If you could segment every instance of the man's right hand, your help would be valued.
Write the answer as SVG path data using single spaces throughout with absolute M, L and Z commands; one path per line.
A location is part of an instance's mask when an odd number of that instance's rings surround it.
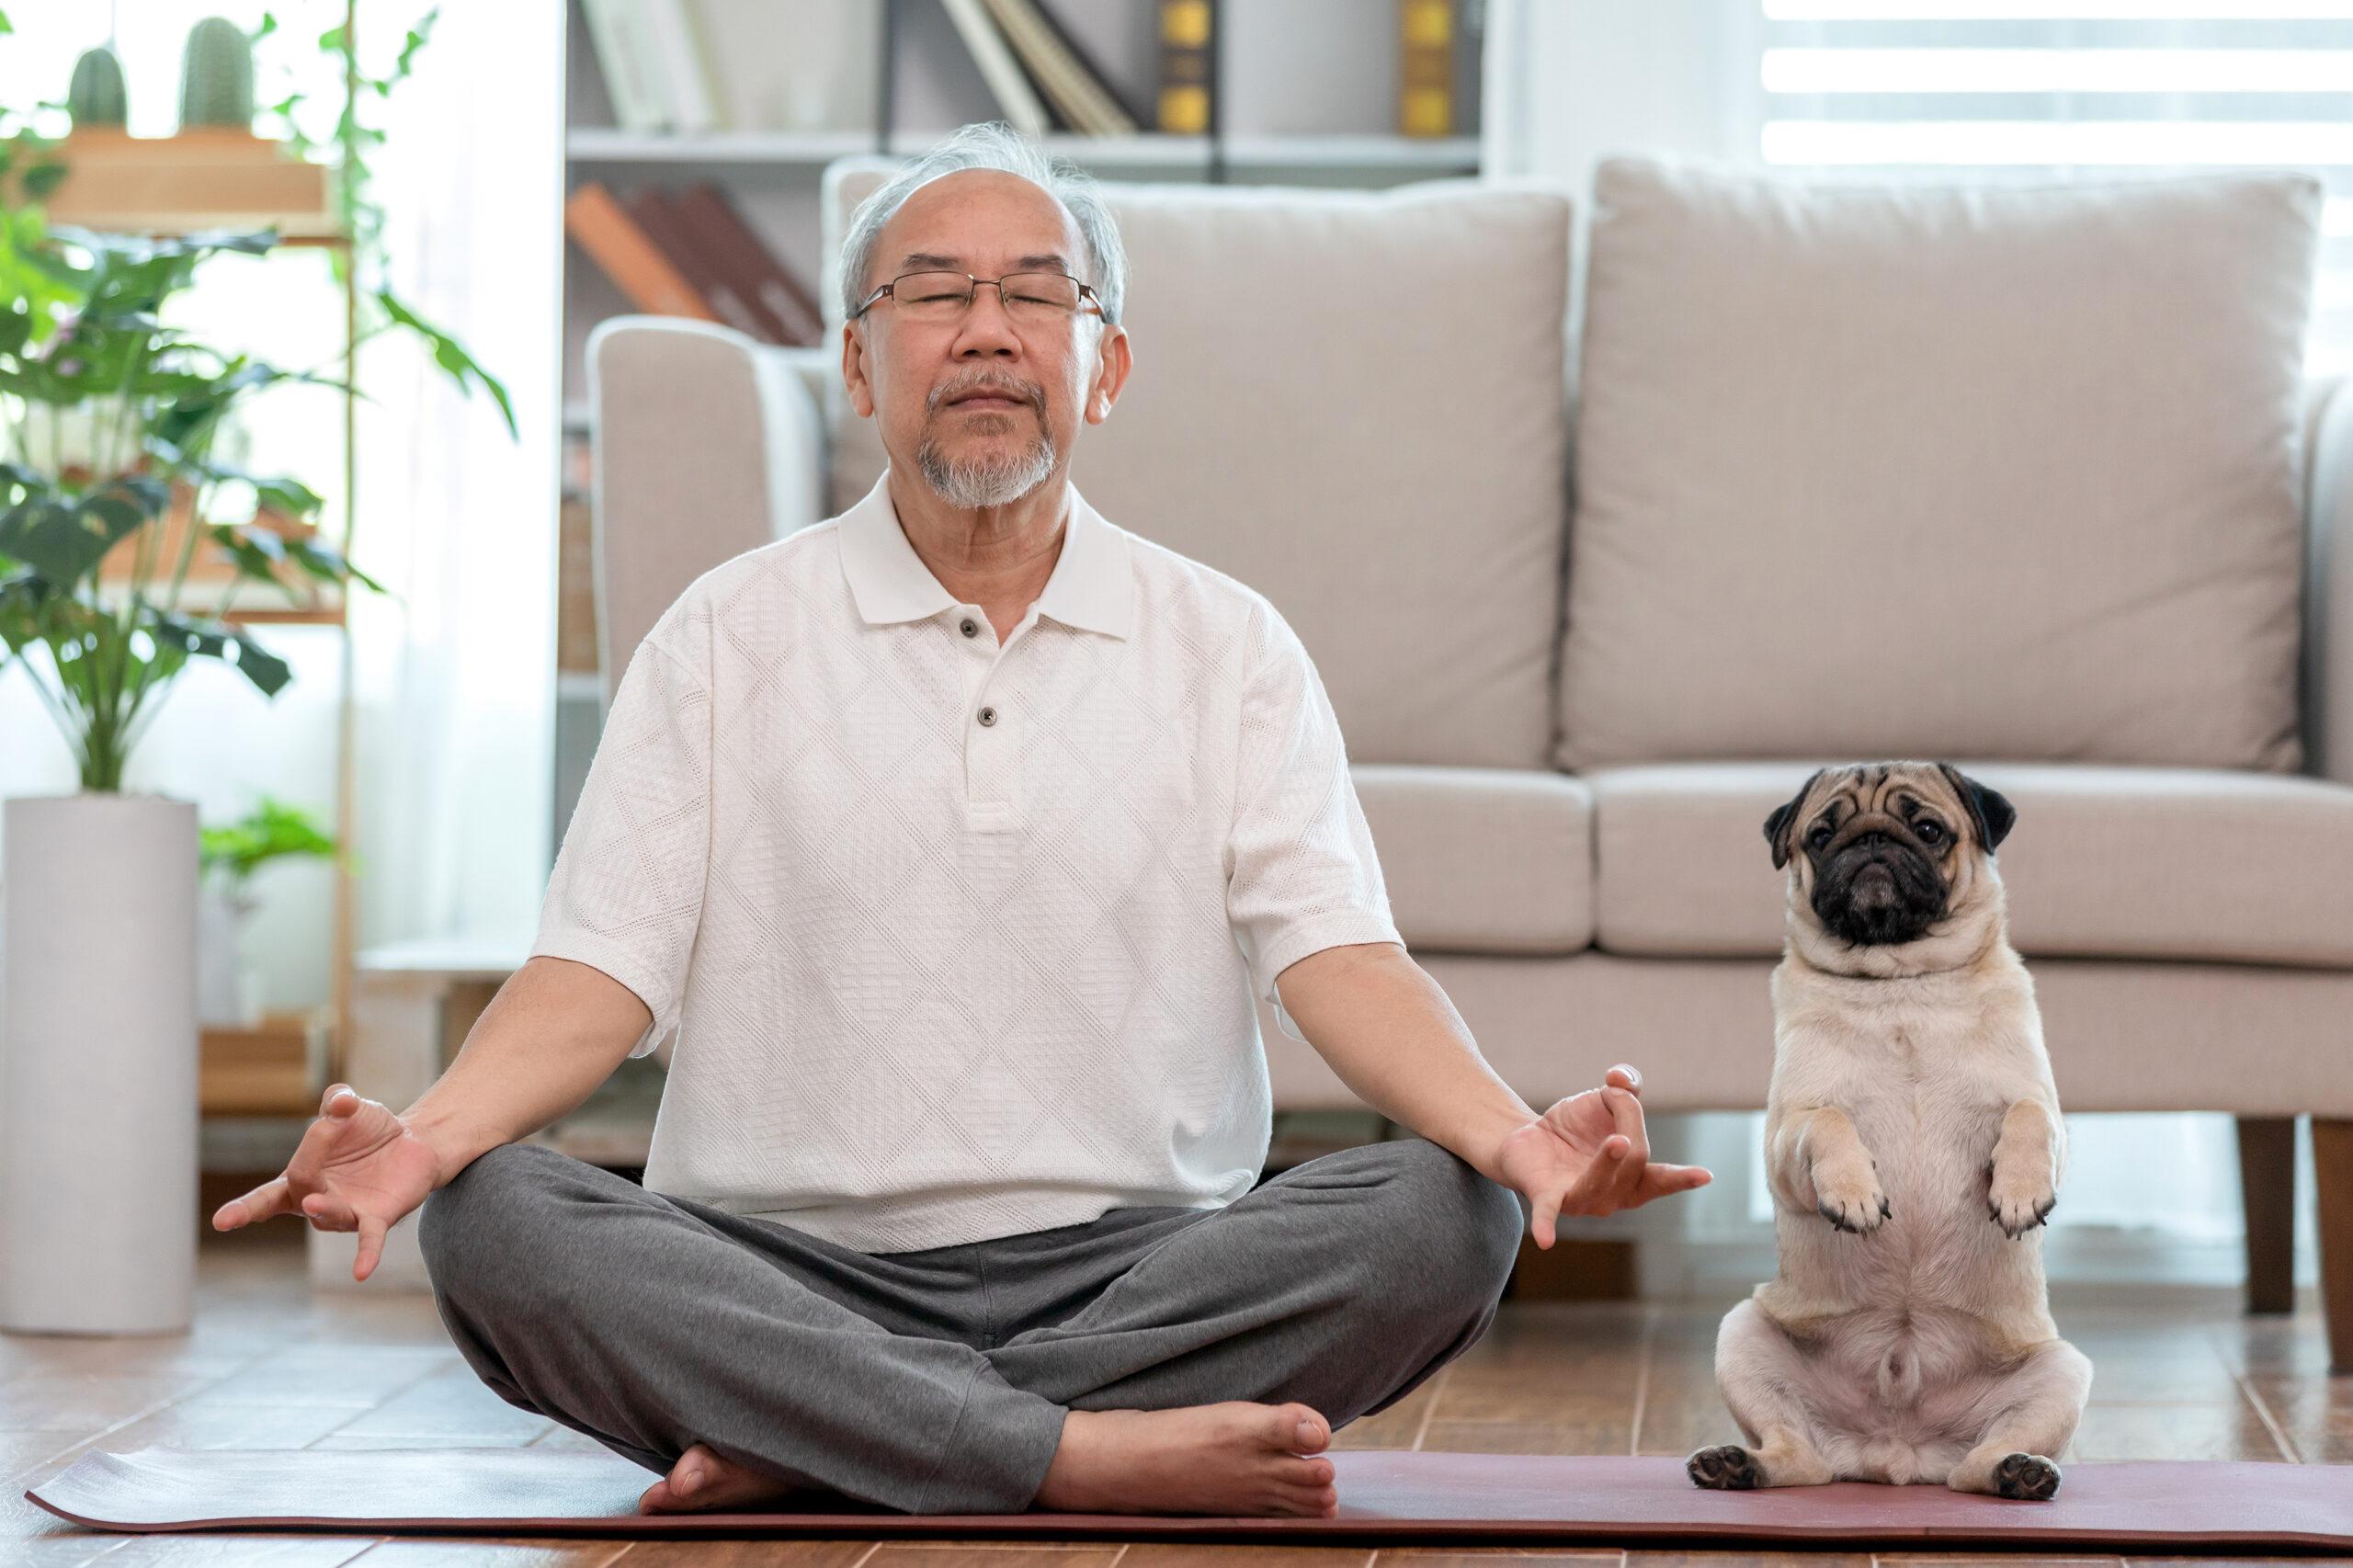
M 281 1176 L 223 1205 L 211 1219 L 216 1230 L 226 1231 L 283 1214 L 301 1214 L 320 1230 L 359 1233 L 354 1279 L 364 1281 L 375 1269 L 389 1229 L 418 1207 L 440 1183 L 438 1155 L 403 1119 L 381 1102 L 362 1098 L 347 1085 L 337 1083 L 325 1090 L 320 1116 L 311 1124 Z

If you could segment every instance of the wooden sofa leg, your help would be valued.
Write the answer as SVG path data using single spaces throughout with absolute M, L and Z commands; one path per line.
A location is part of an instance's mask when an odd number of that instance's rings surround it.
M 2252 1313 L 2288 1313 L 2293 1312 L 2293 1241 L 2295 1201 L 2295 1119 L 2241 1116 L 2236 1121 L 2245 1220 L 2246 1278 L 2246 1311 Z
M 2353 1119 L 2313 1118 L 2312 1127 L 2317 1193 L 2323 1305 L 2327 1322 L 2332 1375 L 2353 1374 Z

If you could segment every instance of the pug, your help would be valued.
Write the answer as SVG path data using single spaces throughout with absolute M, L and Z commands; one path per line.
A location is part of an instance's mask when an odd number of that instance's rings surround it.
M 1855 1481 L 1933 1484 L 2019 1500 L 2052 1498 L 2090 1388 L 2090 1359 L 2059 1336 L 2048 1309 L 2040 1242 L 2064 1168 L 2063 1127 L 2029 975 L 2010 945 L 1995 851 L 2016 820 L 2007 800 L 1943 763 L 1896 761 L 1820 769 L 1764 823 L 1775 869 L 1787 869 L 1784 957 L 1771 976 L 1776 1037 L 1765 1129 L 1768 1178 L 1775 1200 L 1779 1273 L 1722 1319 L 1714 1360 L 1718 1385 L 1747 1443 L 1704 1448 L 1688 1456 L 1687 1471 L 1699 1487 L 1736 1490 Z

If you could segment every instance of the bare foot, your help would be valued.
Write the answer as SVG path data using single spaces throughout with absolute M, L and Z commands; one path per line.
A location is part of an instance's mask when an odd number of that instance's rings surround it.
M 1330 1427 L 1317 1412 L 1302 1403 L 1269 1404 L 1237 1401 L 1167 1410 L 1070 1411 L 1046 1478 L 1030 1506 L 1063 1512 L 1333 1517 L 1337 1512 L 1332 1461 L 1318 1455 L 1330 1440 Z
M 807 1489 L 738 1465 L 718 1455 L 702 1443 L 693 1444 L 665 1477 L 651 1485 L 640 1497 L 639 1510 L 642 1514 L 701 1511 L 753 1506 Z

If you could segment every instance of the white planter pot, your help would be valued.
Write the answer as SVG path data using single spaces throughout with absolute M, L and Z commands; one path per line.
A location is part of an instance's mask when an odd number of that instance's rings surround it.
M 200 878 L 198 895 L 199 1022 L 201 1028 L 255 1028 L 261 1023 L 259 972 L 243 958 L 242 938 L 245 919 L 257 902 L 248 895 L 232 893 L 222 876 Z
M 196 937 L 198 813 L 194 802 L 162 796 L 85 791 L 73 796 L 17 797 L 5 801 L 4 949 L 0 949 L 0 1327 L 11 1332 L 152 1333 L 186 1330 L 191 1323 L 198 1232 L 199 1128 Z

